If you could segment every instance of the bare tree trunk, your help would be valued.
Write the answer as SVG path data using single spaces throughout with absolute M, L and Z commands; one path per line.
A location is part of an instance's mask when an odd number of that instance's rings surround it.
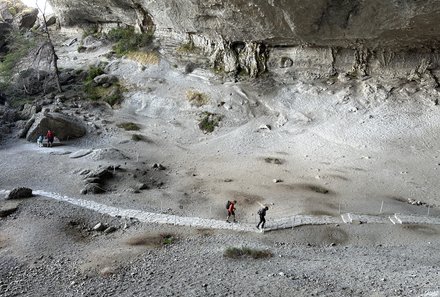
M 37 6 L 39 10 L 42 14 L 44 27 L 44 32 L 46 36 L 48 43 L 49 48 L 51 52 L 53 59 L 52 59 L 54 70 L 55 78 L 58 91 L 58 92 L 62 92 L 62 88 L 60 82 L 59 75 L 59 71 L 57 63 L 58 57 L 55 50 L 49 30 L 47 26 L 47 21 L 45 13 L 45 9 L 44 7 L 44 12 L 37 4 Z M 46 3 L 45 1 L 45 5 L 46 7 Z

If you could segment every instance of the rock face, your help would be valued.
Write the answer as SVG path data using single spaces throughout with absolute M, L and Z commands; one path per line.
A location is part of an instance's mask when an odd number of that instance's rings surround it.
M 12 29 L 31 29 L 37 21 L 38 15 L 38 9 L 32 9 L 28 8 L 20 1 L 0 1 L 0 52 L 6 52 L 6 38 Z
M 287 1 L 259 0 L 209 0 L 205 1 L 193 0 L 161 0 L 153 1 L 141 0 L 133 1 L 129 0 L 93 1 L 93 5 L 84 0 L 71 1 L 63 0 L 50 0 L 52 4 L 61 17 L 61 22 L 67 25 L 76 25 L 82 23 L 107 23 L 111 22 L 134 25 L 145 28 L 152 24 L 160 31 L 171 31 L 192 34 L 202 34 L 210 38 L 221 36 L 228 41 L 261 41 L 276 45 L 292 45 L 339 46 L 343 47 L 363 45 L 370 47 L 387 47 L 404 46 L 415 47 L 438 44 L 440 37 L 440 33 L 434 29 L 440 23 L 440 6 L 437 0 L 416 1 L 410 0 L 369 1 L 363 0 L 291 0 Z
M 130 25 L 141 31 L 154 30 L 156 37 L 165 45 L 170 40 L 175 44 L 191 44 L 208 57 L 210 66 L 218 70 L 235 75 L 244 74 L 254 77 L 267 70 L 279 74 L 282 79 L 304 76 L 309 79 L 328 77 L 341 73 L 351 76 L 367 76 L 379 71 L 392 76 L 407 76 L 411 71 L 429 80 L 437 79 L 432 71 L 438 68 L 439 55 L 437 49 L 440 44 L 440 31 L 434 29 L 440 24 L 440 3 L 436 0 L 417 1 L 409 0 L 391 0 L 387 1 L 369 0 L 283 0 L 279 1 L 269 0 L 158 0 L 154 1 L 144 0 L 96 0 L 91 6 L 89 1 L 50 0 L 51 4 L 59 16 L 61 24 L 69 26 L 97 24 L 101 26 Z
M 54 131 L 55 136 L 61 140 L 83 137 L 86 133 L 86 129 L 82 123 L 75 119 L 69 116 L 63 114 L 55 113 L 47 113 L 36 118 L 36 119 L 29 131 L 26 138 L 29 141 L 35 141 L 39 135 L 45 135 L 48 130 Z

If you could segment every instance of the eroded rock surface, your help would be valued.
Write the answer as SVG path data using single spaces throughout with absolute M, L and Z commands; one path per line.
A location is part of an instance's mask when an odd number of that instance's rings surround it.
M 362 43 L 370 47 L 417 46 L 438 43 L 440 35 L 435 28 L 439 22 L 440 8 L 436 0 L 418 1 L 402 0 L 380 1 L 370 1 L 358 0 L 352 1 L 320 0 L 312 1 L 302 0 L 280 1 L 253 0 L 249 1 L 223 0 L 197 1 L 168 0 L 150 1 L 109 1 L 99 0 L 90 5 L 89 1 L 82 0 L 78 1 L 52 0 L 52 4 L 61 17 L 62 24 L 75 25 L 87 23 L 120 23 L 146 27 L 146 24 L 154 24 L 158 31 L 170 31 L 194 34 L 202 34 L 212 37 L 222 36 L 230 41 L 263 41 L 274 44 L 310 44 L 322 46 L 356 46 Z
M 102 29 L 119 25 L 130 25 L 141 31 L 155 31 L 155 37 L 160 40 L 163 48 L 170 44 L 189 44 L 200 51 L 209 61 L 209 66 L 219 71 L 236 76 L 244 73 L 251 77 L 256 77 L 266 71 L 277 73 L 284 80 L 299 78 L 313 79 L 332 76 L 343 72 L 350 76 L 387 75 L 406 78 L 411 71 L 420 76 L 437 77 L 432 71 L 438 68 L 439 53 L 435 49 L 439 47 L 440 33 L 435 29 L 440 21 L 440 5 L 436 0 L 420 1 L 369 1 L 359 0 L 353 1 L 325 0 L 309 1 L 303 0 L 279 1 L 253 0 L 249 1 L 221 0 L 199 1 L 166 0 L 152 1 L 94 1 L 93 5 L 83 0 L 78 1 L 52 0 L 52 4 L 59 15 L 62 25 L 79 26 L 94 24 Z

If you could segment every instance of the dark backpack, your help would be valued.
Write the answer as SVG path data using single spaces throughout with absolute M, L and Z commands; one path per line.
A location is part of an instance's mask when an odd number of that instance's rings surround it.
M 259 209 L 257 213 L 258 215 L 262 215 L 263 213 L 263 209 Z
M 228 200 L 226 204 L 226 209 L 229 209 L 231 202 Z

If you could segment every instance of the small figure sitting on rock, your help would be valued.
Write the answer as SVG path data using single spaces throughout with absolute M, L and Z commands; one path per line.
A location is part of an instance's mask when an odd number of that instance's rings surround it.
M 38 136 L 37 141 L 37 143 L 39 147 L 43 147 L 44 136 L 43 135 L 39 135 L 41 136 Z

